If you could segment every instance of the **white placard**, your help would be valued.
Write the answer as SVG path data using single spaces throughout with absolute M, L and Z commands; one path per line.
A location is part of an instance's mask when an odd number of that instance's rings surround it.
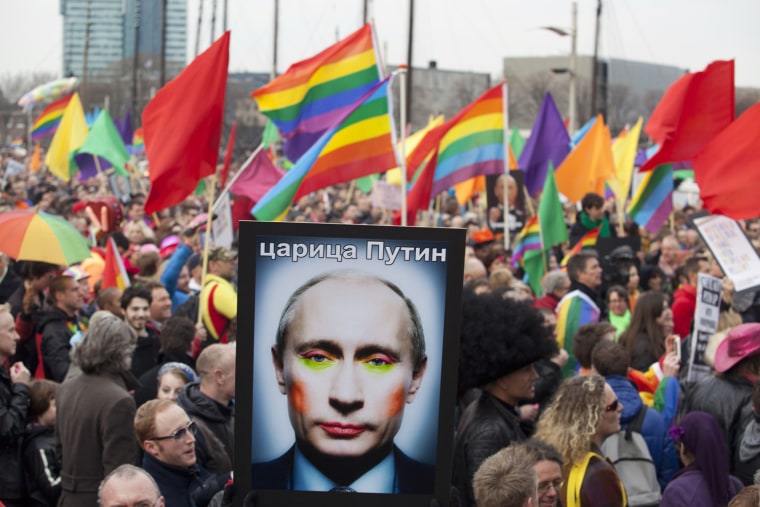
M 736 292 L 748 291 L 760 287 L 760 258 L 756 250 L 745 235 L 736 221 L 721 215 L 711 215 L 695 219 L 694 223 L 699 233 L 726 275 L 734 284 Z
M 722 287 L 721 279 L 702 273 L 698 273 L 697 298 L 694 319 L 693 332 L 691 336 L 688 381 L 697 381 L 711 374 L 711 367 L 704 362 L 704 354 L 711 336 L 716 332 L 719 318 Z

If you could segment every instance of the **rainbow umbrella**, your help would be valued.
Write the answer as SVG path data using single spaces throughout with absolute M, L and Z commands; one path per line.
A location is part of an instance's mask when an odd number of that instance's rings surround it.
M 7 211 L 0 214 L 0 251 L 17 260 L 41 261 L 61 265 L 71 265 L 82 261 L 91 255 L 90 250 L 83 236 L 66 220 L 57 216 L 32 210 Z

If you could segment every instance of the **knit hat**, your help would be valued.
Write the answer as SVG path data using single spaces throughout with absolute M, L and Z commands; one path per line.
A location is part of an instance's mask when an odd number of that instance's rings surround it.
M 497 294 L 490 293 L 478 295 L 466 290 L 463 296 L 462 327 L 459 362 L 458 390 L 460 394 L 473 387 L 481 387 L 540 359 L 551 357 L 557 350 L 557 345 L 544 323 L 543 316 L 527 302 L 503 298 Z

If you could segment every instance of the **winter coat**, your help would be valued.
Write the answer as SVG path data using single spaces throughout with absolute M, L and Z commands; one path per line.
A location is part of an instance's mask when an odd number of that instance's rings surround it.
M 472 485 L 472 479 L 475 473 L 484 460 L 512 443 L 526 440 L 533 429 L 522 425 L 516 409 L 484 391 L 479 399 L 469 405 L 461 418 L 455 441 L 452 484 L 458 491 L 461 507 L 475 507 L 475 503 Z
M 186 386 L 177 399 L 178 404 L 194 419 L 200 430 L 196 438 L 196 454 L 198 463 L 212 473 L 222 474 L 232 470 L 234 443 L 234 410 L 232 406 L 224 406 L 212 399 L 201 392 L 199 383 L 191 383 Z
M 44 368 L 45 378 L 58 382 L 63 382 L 69 369 L 70 363 L 69 353 L 71 348 L 70 340 L 74 333 L 74 329 L 78 329 L 79 325 L 76 316 L 70 316 L 58 307 L 50 307 L 43 311 L 37 324 L 37 331 L 41 336 L 41 351 Z
M 63 383 L 56 396 L 57 419 L 56 424 L 56 453 L 62 460 L 62 492 L 58 507 L 97 507 L 97 487 L 106 475 L 122 464 L 140 465 L 139 449 L 133 426 L 136 409 L 134 401 L 128 391 L 138 386 L 137 380 L 128 372 L 120 373 L 82 374 Z
M 146 326 L 147 336 L 138 336 L 137 343 L 132 358 L 131 372 L 136 378 L 140 378 L 144 373 L 157 365 L 160 347 L 159 332 L 150 325 Z
M 213 475 L 203 468 L 196 464 L 190 467 L 184 468 L 174 466 L 161 462 L 145 452 L 141 467 L 154 478 L 165 501 L 167 507 L 206 507 L 215 493 L 222 490 L 230 475 Z
M 660 507 L 725 507 L 723 506 L 714 506 L 707 483 L 701 471 L 695 468 L 688 467 L 681 470 L 668 485 L 663 494 Z M 743 487 L 742 483 L 735 477 L 729 476 L 729 484 L 733 490 L 733 494 L 730 496 L 735 496 Z
M 667 484 L 679 468 L 678 458 L 672 440 L 668 434 L 668 425 L 661 414 L 655 410 L 644 405 L 634 384 L 627 378 L 615 375 L 605 377 L 606 382 L 611 386 L 618 399 L 624 405 L 620 420 L 622 429 L 626 429 L 631 421 L 638 415 L 640 410 L 647 410 L 642 424 L 640 432 L 646 443 L 655 465 L 659 485 L 664 489 Z
M 52 507 L 56 505 L 61 492 L 60 463 L 55 455 L 55 443 L 54 428 L 33 423 L 28 425 L 25 434 L 23 446 L 23 469 L 27 493 L 27 504 L 31 507 Z
M 703 411 L 714 415 L 724 432 L 726 443 L 730 453 L 731 473 L 735 472 L 733 468 L 735 461 L 734 453 L 752 416 L 752 403 L 751 399 L 752 387 L 750 381 L 737 373 L 730 371 L 720 376 L 710 376 L 688 387 L 681 412 L 685 414 L 694 411 Z
M 747 486 L 754 484 L 753 478 L 755 473 L 760 467 L 760 422 L 757 415 L 753 414 L 753 418 L 748 424 L 734 453 L 734 468 L 736 476 Z
M 11 500 L 20 500 L 23 496 L 23 481 L 21 461 L 21 444 L 24 432 L 29 402 L 29 387 L 20 383 L 13 384 L 6 368 L 0 363 L 0 473 L 2 477 L 0 481 L 0 501 Z

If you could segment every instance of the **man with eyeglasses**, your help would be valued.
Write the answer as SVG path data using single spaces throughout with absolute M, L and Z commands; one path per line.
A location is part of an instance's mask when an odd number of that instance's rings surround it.
M 564 483 L 562 477 L 562 469 L 563 461 L 561 456 L 557 450 L 552 446 L 539 440 L 531 439 L 520 444 L 525 449 L 527 456 L 527 461 L 533 464 L 533 469 L 536 473 L 537 487 L 538 507 L 557 507 L 559 503 L 560 491 Z
M 136 435 L 144 452 L 142 466 L 156 482 L 168 505 L 174 507 L 194 507 L 198 505 L 207 505 L 213 495 L 223 489 L 224 485 L 230 478 L 230 474 L 212 474 L 197 464 L 195 446 L 197 427 L 184 410 L 171 400 L 151 400 L 140 407 L 136 414 L 134 423 Z
M 143 470 L 133 465 L 125 465 L 120 466 L 113 471 L 101 482 L 98 492 L 98 505 L 104 507 L 165 507 L 165 500 L 152 477 Z

